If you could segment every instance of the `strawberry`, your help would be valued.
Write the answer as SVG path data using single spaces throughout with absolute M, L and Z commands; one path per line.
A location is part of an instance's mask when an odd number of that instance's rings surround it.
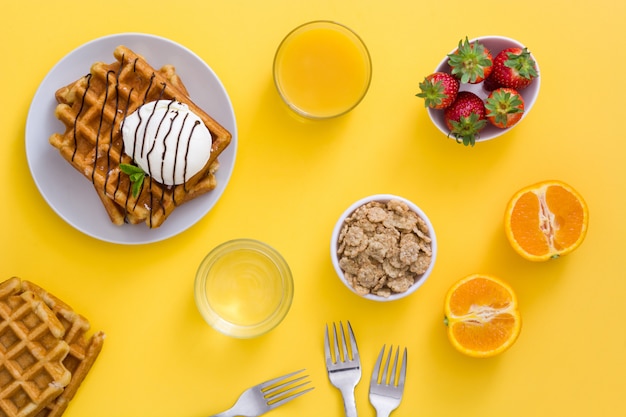
M 483 85 L 483 89 L 486 91 L 492 91 L 500 87 L 495 81 L 493 75 L 493 71 L 492 74 L 484 80 Z
M 503 50 L 496 55 L 493 64 L 493 69 L 490 77 L 494 83 L 501 87 L 507 87 L 519 90 L 527 87 L 538 74 L 536 64 L 527 48 L 511 47 Z
M 475 94 L 467 91 L 462 91 L 457 94 L 455 102 L 444 111 L 444 120 L 447 126 L 450 130 L 450 135 L 456 138 L 457 142 L 462 143 L 466 146 L 475 144 L 475 139 L 479 136 L 479 132 L 485 127 L 487 122 L 485 118 L 485 107 L 482 99 Z
M 512 126 L 520 120 L 524 112 L 524 102 L 523 98 L 519 92 L 510 88 L 498 88 L 490 93 L 485 102 L 486 116 L 488 121 L 495 126 L 501 128 L 507 128 Z
M 463 83 L 469 83 L 476 84 L 488 77 L 492 70 L 493 61 L 491 52 L 482 44 L 478 40 L 470 43 L 466 36 L 465 41 L 460 40 L 457 50 L 448 55 L 448 64 L 451 68 L 451 74 L 458 78 Z
M 459 83 L 457 79 L 449 74 L 442 72 L 436 72 L 424 78 L 423 82 L 419 84 L 421 92 L 415 95 L 425 99 L 425 106 L 435 109 L 442 109 L 451 105 L 454 101 L 457 95 L 459 87 Z

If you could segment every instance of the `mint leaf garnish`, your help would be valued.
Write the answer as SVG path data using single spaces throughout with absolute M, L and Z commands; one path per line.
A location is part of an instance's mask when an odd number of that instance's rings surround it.
M 132 185 L 132 189 L 131 187 L 133 197 L 137 197 L 142 187 L 143 181 L 146 175 L 146 174 L 140 167 L 133 165 L 123 163 L 119 165 L 122 172 L 128 175 Z

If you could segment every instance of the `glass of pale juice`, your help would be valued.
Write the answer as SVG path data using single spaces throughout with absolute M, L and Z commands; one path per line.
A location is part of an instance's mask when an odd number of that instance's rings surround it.
M 306 23 L 292 30 L 280 44 L 275 55 L 273 67 L 274 81 L 279 94 L 288 107 L 300 115 L 312 119 L 324 119 L 336 117 L 347 113 L 359 104 L 368 90 L 371 79 L 371 59 L 367 48 L 359 36 L 349 28 L 336 22 L 320 20 Z
M 293 281 L 290 269 L 283 257 L 275 249 L 264 243 L 253 239 L 237 239 L 223 243 L 212 250 L 202 261 L 197 271 L 194 292 L 196 305 L 204 320 L 215 329 L 226 335 L 239 338 L 250 338 L 262 335 L 276 327 L 283 319 L 290 308 L 293 296 Z

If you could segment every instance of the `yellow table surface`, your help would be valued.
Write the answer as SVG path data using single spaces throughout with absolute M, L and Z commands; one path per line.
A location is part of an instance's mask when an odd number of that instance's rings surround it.
M 16 276 L 39 283 L 90 319 L 93 329 L 107 332 L 104 350 L 64 415 L 71 416 L 206 416 L 229 407 L 244 388 L 289 371 L 307 367 L 316 390 L 269 414 L 273 416 L 339 416 L 344 414 L 339 392 L 329 384 L 323 360 L 323 330 L 326 322 L 350 320 L 356 332 L 363 363 L 363 377 L 355 392 L 360 416 L 376 415 L 368 400 L 369 376 L 382 343 L 407 345 L 410 359 L 405 397 L 395 416 L 622 416 L 626 369 L 626 276 L 624 262 L 626 227 L 626 137 L 623 133 L 626 2 L 615 0 L 583 2 L 529 0 L 519 7 L 491 0 L 469 7 L 466 2 L 362 1 L 123 1 L 112 0 L 107 3 L 62 1 L 5 2 L 1 14 L 3 110 L 0 114 L 0 152 L 2 244 L 1 278 Z M 77 231 L 55 214 L 38 192 L 27 166 L 24 141 L 26 115 L 36 89 L 53 65 L 76 47 L 102 36 L 124 32 L 143 32 L 166 37 L 191 49 L 213 68 L 228 90 L 237 119 L 239 145 L 233 176 L 217 206 L 191 229 L 163 242 L 134 246 L 104 243 Z M 540 64 L 542 81 L 539 99 L 528 117 L 504 137 L 467 148 L 448 139 L 431 124 L 421 100 L 415 97 L 419 83 L 464 36 L 503 35 L 527 44 Z M 431 278 L 411 297 L 392 303 L 373 303 L 353 295 L 337 280 L 329 256 L 330 235 L 336 219 L 353 201 L 375 193 L 394 193 L 410 199 L 423 208 L 435 225 L 440 251 Z M 282 37 L 295 26 L 314 19 L 333 19 L 352 27 L 367 42 L 373 62 L 373 78 L 367 97 L 353 112 L 339 119 L 314 123 L 299 123 L 283 108 L 270 77 L 273 54 Z M 201 318 L 192 299 L 195 268 L 209 250 L 224 241 L 245 236 L 271 244 L 283 254 L 294 273 L 295 295 L 289 315 L 275 330 L 254 340 L 232 339 L 213 330 Z M 504 235 L 502 217 L 507 199 L 520 187 L 552 177 L 570 183 L 585 197 L 590 209 L 590 228 L 584 244 L 571 255 L 548 263 L 530 263 L 513 252 Z M 483 361 L 457 354 L 446 338 L 442 309 L 445 292 L 456 279 L 478 272 L 498 275 L 515 287 L 521 306 L 524 328 L 516 344 L 501 356 Z

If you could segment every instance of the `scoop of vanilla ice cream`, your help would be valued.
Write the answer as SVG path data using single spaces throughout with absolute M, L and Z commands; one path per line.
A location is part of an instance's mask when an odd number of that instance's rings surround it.
M 211 153 L 212 137 L 208 129 L 199 117 L 189 109 L 188 105 L 172 100 L 159 100 L 144 104 L 124 119 L 122 126 L 122 133 L 125 151 L 145 173 L 164 185 L 178 185 L 185 182 L 197 173 L 206 165 Z

